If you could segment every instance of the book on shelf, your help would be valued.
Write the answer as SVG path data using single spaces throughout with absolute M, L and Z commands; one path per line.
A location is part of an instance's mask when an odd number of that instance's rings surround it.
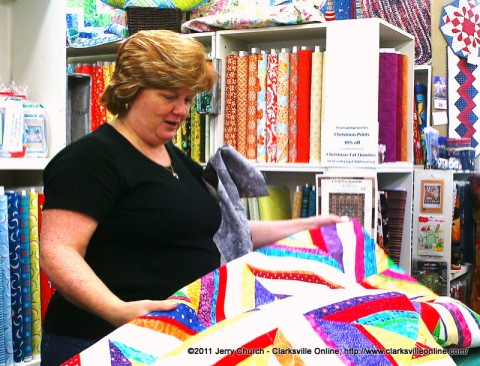
M 432 260 L 414 259 L 412 262 L 412 276 L 418 280 L 421 283 L 439 295 L 446 296 L 448 295 L 447 286 L 447 281 L 449 273 L 447 261 L 441 260 Z
M 316 176 L 317 210 L 317 214 L 334 214 L 340 216 L 346 216 L 352 218 L 356 218 L 366 230 L 369 230 L 369 234 L 373 235 L 374 226 L 374 221 L 376 206 L 375 201 L 376 179 L 370 176 L 366 177 L 354 177 L 319 174 Z

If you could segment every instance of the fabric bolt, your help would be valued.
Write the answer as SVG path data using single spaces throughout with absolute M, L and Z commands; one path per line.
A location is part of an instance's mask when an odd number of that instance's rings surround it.
M 379 143 L 386 146 L 384 162 L 397 162 L 397 125 L 396 121 L 397 109 L 397 74 L 398 70 L 397 63 L 397 55 L 393 52 L 381 52 L 379 56 L 380 57 L 379 66 L 379 82 L 378 105 L 379 137 Z
M 23 345 L 23 361 L 28 361 L 32 359 L 33 355 L 32 332 L 32 318 L 31 314 L 32 310 L 32 303 L 30 283 L 31 280 L 30 275 L 30 243 L 29 220 L 29 204 L 30 200 L 28 195 L 26 192 L 22 192 L 19 197 L 19 213 L 20 241 L 21 253 L 20 262 L 22 269 L 21 273 L 22 285 L 22 309 L 23 331 L 24 336 Z
M 293 163 L 297 161 L 297 111 L 298 103 L 297 105 L 298 81 L 298 54 L 297 47 L 294 47 L 290 55 L 289 89 L 289 105 L 288 140 L 289 145 L 288 148 L 288 162 Z
M 276 152 L 277 148 L 276 133 L 277 113 L 278 93 L 277 89 L 278 87 L 278 55 L 275 49 L 268 53 L 266 85 L 266 113 L 267 117 L 266 122 L 266 157 L 267 163 L 276 162 Z
M 41 287 L 40 282 L 39 245 L 39 235 L 38 214 L 39 210 L 38 201 L 38 192 L 28 192 L 29 202 L 29 218 L 30 260 L 30 273 L 31 281 L 30 285 L 31 293 L 31 306 L 32 310 L 31 314 L 32 330 L 32 348 L 33 356 L 40 357 L 41 331 Z
M 311 90 L 310 113 L 310 140 L 309 163 L 320 163 L 321 135 L 321 119 L 323 73 L 323 52 L 317 47 L 312 54 Z
M 237 114 L 236 121 L 237 125 L 236 148 L 245 158 L 247 154 L 247 105 L 248 83 L 248 52 L 241 51 L 238 57 L 237 64 L 237 72 L 236 95 L 236 108 Z
M 311 217 L 312 216 L 316 216 L 317 214 L 317 209 L 316 202 L 317 198 L 315 185 L 314 187 L 313 185 L 309 193 L 309 211 L 308 215 Z
M 258 80 L 258 53 L 255 54 L 253 50 L 248 56 L 248 76 L 247 99 L 247 140 L 246 155 L 247 159 L 254 161 L 256 160 L 257 152 L 257 98 L 258 88 L 257 84 Z
M 297 117 L 297 162 L 302 163 L 309 163 L 310 139 L 310 107 L 312 60 L 313 51 L 308 49 L 300 49 L 298 52 L 298 82 Z
M 225 112 L 224 143 L 236 148 L 237 122 L 236 123 L 237 105 L 236 101 L 237 87 L 237 68 L 238 54 L 232 53 L 227 56 L 226 62 L 225 83 Z
M 267 114 L 266 91 L 267 68 L 268 62 L 268 58 L 266 52 L 262 50 L 258 57 L 258 63 L 257 72 L 258 76 L 257 109 L 257 163 L 266 163 L 267 159 L 267 143 L 266 128 Z
M 402 244 L 405 213 L 407 195 L 407 191 L 393 190 L 385 190 L 386 196 L 386 201 L 388 209 L 388 230 L 389 234 L 388 251 L 390 258 L 397 264 L 399 264 Z
M 202 147 L 201 156 L 201 162 L 204 163 L 208 161 L 210 157 L 210 146 L 211 148 L 210 141 L 211 138 L 210 133 L 210 115 L 201 114 L 201 125 L 202 129 L 201 140 L 201 149 Z
M 299 186 L 298 186 L 293 194 L 292 211 L 292 218 L 300 218 L 301 216 L 302 201 L 303 197 L 303 193 Z
M 231 146 L 225 145 L 217 150 L 207 164 L 203 176 L 205 181 L 211 189 L 211 193 L 219 200 L 222 216 L 222 221 L 220 227 L 214 236 L 214 240 L 221 254 L 221 262 L 225 263 L 253 250 L 253 245 L 245 211 L 241 198 L 264 196 L 268 194 L 264 177 L 249 161 Z
M 310 191 L 311 189 L 309 185 L 310 184 L 305 184 L 302 189 L 302 200 L 300 217 L 304 218 L 309 216 Z
M 408 91 L 410 83 L 408 81 L 408 55 L 402 54 L 397 54 L 397 65 L 398 69 L 397 76 L 397 109 L 396 122 L 397 120 L 396 131 L 397 139 L 400 143 L 398 144 L 396 153 L 398 161 L 408 161 L 408 141 L 412 137 L 408 135 L 408 129 L 407 127 L 410 120 L 408 113 Z
M 3 192 L 0 196 L 0 245 L 1 267 L 1 289 L 2 305 L 1 309 L 2 313 L 2 340 L 3 344 L 0 350 L 1 356 L 6 365 L 11 365 L 14 363 L 13 347 L 12 311 L 11 298 L 11 278 L 10 269 L 9 246 L 8 217 L 8 197 Z
M 106 123 L 107 119 L 105 107 L 102 104 L 100 100 L 101 95 L 105 89 L 103 71 L 103 67 L 100 63 L 93 64 L 93 71 L 92 86 L 91 90 L 93 101 L 94 103 L 92 107 L 95 110 L 94 115 L 95 119 L 91 121 L 91 131 L 95 130 L 100 125 Z
M 108 86 L 112 77 L 115 66 L 115 63 L 109 62 L 104 62 L 102 67 L 103 69 L 103 75 L 104 87 Z M 108 122 L 114 119 L 115 117 L 112 113 L 105 108 L 105 112 L 106 122 Z
M 249 218 L 252 220 L 260 220 L 260 214 L 259 209 L 258 198 L 256 197 L 248 197 L 247 200 L 249 211 Z
M 52 283 L 51 283 L 46 275 L 40 267 L 40 283 L 41 305 L 41 323 L 43 324 L 44 319 L 47 307 L 50 300 L 55 290 Z M 41 235 L 42 221 L 43 208 L 43 204 L 45 199 L 45 195 L 40 192 L 38 195 L 38 226 L 39 236 Z
M 205 152 L 206 147 L 206 143 L 205 139 L 206 133 L 206 115 L 204 114 L 199 114 L 200 120 L 200 125 L 199 146 L 199 161 L 200 163 L 204 163 L 206 162 L 205 158 L 206 150 Z
M 284 220 L 291 219 L 290 193 L 287 187 L 281 186 L 268 186 L 268 195 L 264 196 L 258 198 L 260 217 L 261 220 Z
M 181 126 L 181 148 L 186 155 L 190 156 L 191 154 L 191 115 L 189 114 L 184 122 Z
M 4 284 L 3 267 L 2 269 L 2 273 L 0 273 L 0 288 L 2 291 L 0 298 L 0 307 L 1 311 L 0 318 L 0 327 L 1 331 L 0 334 L 0 364 L 6 364 L 6 348 L 8 343 L 3 330 L 7 329 L 7 324 L 4 313 L 5 303 L 6 298 L 3 292 Z M 1 230 L 0 234 L 4 234 Z M 0 245 L 2 245 L 0 240 Z M 0 215 L 2 215 L 1 211 Z
M 22 297 L 22 273 L 21 260 L 20 231 L 19 204 L 19 197 L 18 192 L 10 191 L 6 193 L 8 201 L 8 222 L 9 244 L 10 275 L 11 281 L 11 300 L 12 322 L 13 348 L 13 358 L 15 363 L 19 363 L 23 362 L 23 320 Z
M 197 162 L 201 162 L 201 115 L 197 112 L 194 104 L 192 104 L 190 111 L 191 128 L 190 132 L 190 136 L 191 148 L 190 155 L 193 160 Z
M 173 139 L 175 145 L 181 149 L 182 149 L 182 128 L 180 127 L 177 131 L 175 136 L 174 141 Z
M 439 296 L 408 275 L 381 251 L 356 220 L 313 229 L 295 234 L 227 263 L 177 291 L 169 298 L 180 302 L 176 309 L 166 312 L 154 312 L 138 317 L 71 359 L 66 365 L 80 364 L 84 366 L 123 365 L 223 365 L 269 364 L 296 365 L 400 365 L 404 364 L 455 365 L 448 352 L 442 352 L 442 347 L 478 347 L 480 343 L 477 314 L 463 304 L 451 298 Z M 338 353 L 324 353 L 308 352 L 309 348 L 317 351 L 339 349 Z M 359 354 L 361 349 L 378 350 L 375 354 Z M 290 349 L 306 350 L 293 354 L 284 354 Z M 233 349 L 232 353 L 214 352 L 218 349 Z M 207 351 L 199 354 L 191 354 L 193 348 Z M 256 350 L 260 352 L 240 352 L 240 350 Z
M 288 162 L 288 134 L 289 112 L 289 87 L 290 55 L 290 50 L 284 49 L 278 54 L 278 75 L 277 98 L 276 125 L 275 124 L 276 142 L 276 162 L 280 163 L 284 163 Z

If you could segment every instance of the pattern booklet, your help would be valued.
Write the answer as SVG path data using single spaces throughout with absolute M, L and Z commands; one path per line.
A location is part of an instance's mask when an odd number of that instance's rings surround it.
M 370 231 L 369 234 L 373 236 L 375 211 L 376 205 L 374 204 L 375 196 L 375 181 L 373 177 L 327 177 L 323 175 L 317 175 L 317 183 L 318 201 L 317 206 L 320 214 L 333 214 L 355 218 L 361 223 L 363 227 Z

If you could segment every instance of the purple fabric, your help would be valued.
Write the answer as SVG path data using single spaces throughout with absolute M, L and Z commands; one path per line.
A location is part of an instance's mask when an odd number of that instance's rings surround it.
M 326 247 L 327 247 L 329 255 L 336 260 L 343 269 L 343 248 L 342 243 L 339 237 L 338 238 L 337 230 L 335 225 L 328 225 L 326 226 L 322 226 L 320 229 L 323 235 Z
M 386 147 L 384 162 L 397 162 L 396 148 L 397 140 L 396 130 L 397 90 L 397 53 L 380 53 L 379 72 L 379 86 L 378 109 L 379 131 L 379 144 L 384 144 Z

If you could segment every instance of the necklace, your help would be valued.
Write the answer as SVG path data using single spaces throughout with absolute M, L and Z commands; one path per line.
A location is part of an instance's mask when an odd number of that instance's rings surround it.
M 179 179 L 179 176 L 178 175 L 174 170 L 172 165 L 169 166 L 165 168 L 170 171 L 174 178 L 175 177 L 177 179 Z

